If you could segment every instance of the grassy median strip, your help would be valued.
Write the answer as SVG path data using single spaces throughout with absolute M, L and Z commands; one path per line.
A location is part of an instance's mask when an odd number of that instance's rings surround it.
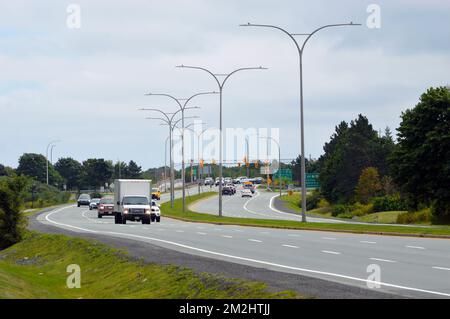
M 181 199 L 174 200 L 174 208 L 172 209 L 169 202 L 162 204 L 162 212 L 164 216 L 175 218 L 187 221 L 223 224 L 248 226 L 308 230 L 316 230 L 345 232 L 375 234 L 412 236 L 450 238 L 450 226 L 429 226 L 425 227 L 386 225 L 372 225 L 344 223 L 303 223 L 295 221 L 281 220 L 226 217 L 194 212 L 188 209 L 184 214 L 182 211 L 182 204 Z M 218 194 L 214 192 L 208 192 L 191 196 L 186 199 L 187 205 L 190 205 L 198 201 Z
M 294 292 L 270 292 L 266 290 L 266 284 L 235 279 L 227 279 L 219 276 L 202 273 L 197 273 L 189 269 L 174 266 L 151 264 L 147 264 L 142 261 L 131 258 L 125 252 L 114 249 L 95 241 L 76 238 L 59 235 L 51 235 L 29 232 L 23 241 L 11 247 L 0 252 L 0 298 L 183 298 L 299 298 Z M 80 265 L 81 272 L 81 288 L 69 289 L 66 284 L 67 277 L 71 274 L 66 272 L 67 266 L 72 264 Z

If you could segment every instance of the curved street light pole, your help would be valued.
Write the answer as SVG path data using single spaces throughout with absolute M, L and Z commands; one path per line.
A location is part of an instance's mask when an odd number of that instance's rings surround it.
M 49 143 L 46 148 L 46 184 L 49 185 L 49 165 L 48 156 L 49 148 L 54 146 L 54 144 L 60 142 L 60 140 L 54 140 L 50 142 Z
M 198 134 L 197 133 L 194 129 L 188 127 L 194 125 L 194 123 L 189 124 L 191 125 L 184 126 L 186 127 L 184 128 L 189 130 L 197 136 L 197 158 L 198 162 L 197 169 L 198 194 L 202 193 L 201 192 L 200 183 L 200 137 L 209 129 L 207 128 L 203 130 Z
M 178 113 L 182 110 L 178 110 L 174 113 L 168 113 L 174 115 L 168 120 L 164 118 L 157 118 L 149 117 L 145 119 L 160 120 L 164 122 L 159 125 L 165 125 L 169 127 L 169 135 L 166 139 L 165 144 L 165 159 L 167 156 L 167 140 L 170 139 L 170 165 L 171 195 L 171 199 L 174 198 L 174 179 L 175 181 L 173 154 L 173 132 L 175 128 L 181 129 L 176 125 L 182 120 L 181 118 L 175 121 L 174 120 L 174 116 Z M 198 116 L 189 116 L 184 119 L 194 118 L 198 118 Z M 188 107 L 185 109 L 194 109 L 194 107 Z M 154 110 L 152 109 L 144 109 L 147 110 Z M 173 199 L 171 203 L 173 206 Z M 193 125 L 191 124 L 185 127 Z
M 53 150 L 56 146 L 56 144 L 53 144 L 50 149 L 50 165 L 53 165 L 53 159 L 52 161 L 53 157 Z
M 230 77 L 234 74 L 241 71 L 248 70 L 264 70 L 268 68 L 256 67 L 240 68 L 235 70 L 228 74 L 215 74 L 206 68 L 194 66 L 179 65 L 178 68 L 185 68 L 201 70 L 206 72 L 214 78 L 218 86 L 219 90 L 220 99 L 219 110 L 220 115 L 219 116 L 219 136 L 220 134 L 219 143 L 219 208 L 218 212 L 219 216 L 222 216 L 222 186 L 223 172 L 222 168 L 223 164 L 222 153 L 223 135 L 222 124 L 222 103 L 223 89 L 225 84 Z M 219 80 L 218 76 L 224 76 L 224 79 L 221 81 Z
M 215 94 L 217 92 L 202 92 L 193 95 L 187 99 L 183 99 L 177 98 L 169 94 L 151 93 L 145 95 L 152 96 L 164 96 L 169 98 L 175 101 L 181 111 L 182 129 L 181 140 L 182 138 L 182 211 L 184 214 L 185 210 L 185 171 L 184 148 L 184 112 L 187 108 L 188 103 L 195 97 L 201 95 L 211 94 Z M 184 103 L 180 102 L 184 100 Z
M 158 112 L 164 116 L 164 117 L 159 118 L 149 117 L 145 119 L 158 120 L 160 120 L 168 124 L 169 128 L 170 151 L 170 196 L 171 208 L 175 207 L 174 206 L 174 195 L 175 197 L 174 188 L 174 176 L 173 153 L 173 149 L 172 128 L 172 124 L 175 117 L 181 110 L 177 110 L 176 112 L 171 113 L 165 112 L 159 109 L 153 108 L 141 108 L 137 110 L 146 111 L 153 111 Z
M 282 193 L 281 168 L 281 150 L 280 145 L 278 141 L 272 137 L 264 136 L 259 136 L 259 138 L 264 139 L 271 140 L 276 143 L 276 144 L 278 148 L 278 155 L 279 167 L 279 195 L 281 199 Z
M 249 162 L 250 162 L 249 159 L 249 145 L 248 136 L 245 137 L 246 147 L 246 161 Z M 246 164 L 246 172 L 247 178 L 250 178 L 249 165 L 247 166 Z
M 260 27 L 271 28 L 276 29 L 286 34 L 295 44 L 298 51 L 299 59 L 300 95 L 300 119 L 301 141 L 301 174 L 302 196 L 302 222 L 306 222 L 306 193 L 305 170 L 305 163 L 304 140 L 304 133 L 303 90 L 303 71 L 302 58 L 304 50 L 306 44 L 313 35 L 319 31 L 326 28 L 346 26 L 359 26 L 362 24 L 357 24 L 350 22 L 351 23 L 336 24 L 332 24 L 323 26 L 316 29 L 309 34 L 293 34 L 278 26 L 273 25 L 257 24 L 253 24 L 249 23 L 239 25 L 245 27 Z M 301 45 L 298 42 L 295 38 L 296 35 L 300 35 L 307 36 Z

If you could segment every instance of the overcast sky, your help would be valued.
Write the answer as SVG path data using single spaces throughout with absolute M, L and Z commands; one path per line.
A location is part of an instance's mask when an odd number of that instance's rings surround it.
M 167 98 L 143 96 L 147 92 L 160 92 L 186 97 L 198 92 L 217 90 L 215 82 L 204 72 L 173 68 L 179 64 L 204 66 L 218 73 L 226 73 L 240 67 L 265 65 L 269 70 L 243 72 L 231 78 L 224 90 L 224 127 L 241 128 L 279 128 L 283 158 L 295 158 L 300 151 L 299 128 L 298 58 L 295 47 L 288 37 L 274 30 L 257 28 L 239 28 L 238 24 L 248 22 L 279 25 L 294 33 L 307 33 L 324 24 L 360 21 L 364 26 L 329 29 L 320 32 L 308 43 L 304 55 L 305 124 L 306 154 L 316 158 L 321 155 L 323 146 L 341 120 L 350 121 L 360 113 L 366 115 L 377 130 L 398 127 L 401 111 L 415 106 L 420 95 L 429 87 L 449 84 L 450 58 L 450 2 L 433 0 L 363 1 L 274 1 L 202 0 L 180 1 L 19 1 L 0 1 L 0 163 L 16 167 L 19 156 L 25 152 L 45 153 L 46 144 L 55 138 L 62 141 L 54 150 L 54 158 L 72 157 L 80 161 L 94 157 L 116 160 L 134 160 L 145 168 L 163 165 L 166 128 L 144 118 L 147 114 L 137 111 L 137 107 L 159 107 L 172 112 L 178 107 Z M 193 105 L 202 107 L 200 111 L 190 112 L 199 116 L 212 127 L 218 127 L 218 95 L 197 98 Z M 81 27 L 73 29 L 67 27 L 67 5 L 77 3 L 81 9 Z M 369 4 L 378 4 L 381 9 L 381 28 L 370 29 L 366 25 Z

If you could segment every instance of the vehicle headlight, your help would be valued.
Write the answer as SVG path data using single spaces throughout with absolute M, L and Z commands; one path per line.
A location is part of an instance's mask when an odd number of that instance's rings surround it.
M 145 212 L 146 214 L 150 214 L 151 212 L 151 210 L 150 209 L 146 209 Z
M 124 209 L 123 212 L 124 214 L 128 214 L 129 210 L 128 209 Z

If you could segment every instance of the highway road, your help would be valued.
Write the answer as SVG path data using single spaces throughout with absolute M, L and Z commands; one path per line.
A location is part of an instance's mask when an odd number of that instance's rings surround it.
M 338 233 L 315 231 L 300 231 L 251 227 L 217 225 L 183 222 L 162 217 L 162 222 L 145 225 L 131 221 L 124 225 L 115 225 L 112 217 L 96 218 L 96 211 L 89 211 L 86 207 L 66 206 L 36 216 L 38 223 L 55 227 L 82 234 L 120 238 L 148 243 L 180 252 L 209 258 L 282 272 L 307 276 L 407 297 L 450 298 L 450 240 Z M 369 277 L 374 270 L 379 272 L 379 288 L 367 287 L 374 283 L 374 277 Z M 194 193 L 196 189 L 190 189 L 190 193 Z M 166 194 L 162 200 L 167 200 Z
M 223 196 L 223 216 L 231 217 L 246 218 L 272 219 L 291 220 L 301 221 L 301 216 L 298 214 L 294 214 L 282 211 L 273 206 L 274 199 L 278 196 L 278 192 L 268 192 L 264 190 L 256 190 L 255 194 L 250 198 L 246 197 L 242 198 L 240 194 L 241 187 L 238 185 L 236 194 L 231 196 L 229 195 Z M 217 214 L 218 208 L 218 196 L 214 196 L 193 204 L 190 208 L 196 212 L 210 214 Z M 308 216 L 306 221 L 311 222 L 344 223 L 350 222 L 331 218 L 320 218 Z M 217 191 L 215 187 L 211 190 Z

